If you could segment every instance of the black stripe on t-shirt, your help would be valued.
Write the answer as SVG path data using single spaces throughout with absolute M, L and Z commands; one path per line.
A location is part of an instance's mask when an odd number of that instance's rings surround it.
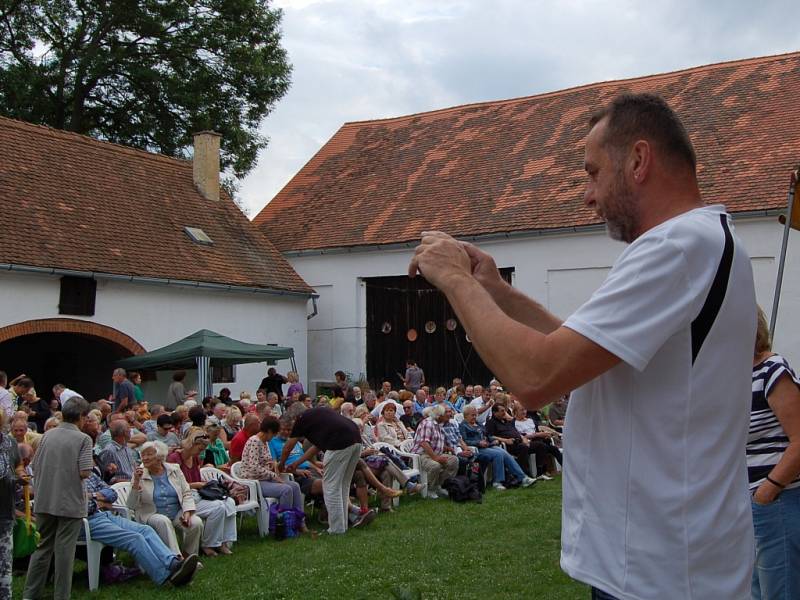
M 747 455 L 759 455 L 774 454 L 778 454 L 782 453 L 786 449 L 782 447 L 771 446 L 764 448 L 759 448 L 747 447 L 746 452 Z
M 691 325 L 692 351 L 692 363 L 693 365 L 711 328 L 718 314 L 724 300 L 733 260 L 733 238 L 727 223 L 727 214 L 720 214 L 720 220 L 724 233 L 725 239 L 723 251 L 717 271 L 702 309 Z

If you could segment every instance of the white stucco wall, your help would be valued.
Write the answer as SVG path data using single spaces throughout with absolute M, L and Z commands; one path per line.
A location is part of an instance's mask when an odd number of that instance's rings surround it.
M 306 382 L 307 308 L 305 299 L 259 294 L 205 290 L 104 280 L 98 280 L 95 313 L 94 317 L 78 317 L 58 314 L 59 277 L 9 272 L 1 272 L 0 277 L 0 327 L 29 320 L 61 317 L 85 320 L 113 327 L 133 338 L 149 351 L 176 341 L 201 329 L 208 329 L 241 341 L 262 344 L 271 343 L 294 348 L 297 366 L 302 380 Z M 255 397 L 255 390 L 265 373 L 266 365 L 261 363 L 236 366 L 236 382 L 232 384 L 215 384 L 215 391 L 228 386 L 236 396 L 242 390 L 250 391 Z M 170 380 L 170 373 L 161 373 L 157 382 L 144 382 L 145 396 L 153 403 L 163 397 Z M 187 389 L 196 387 L 196 372 L 187 375 Z M 277 368 L 284 373 L 291 369 L 289 360 L 278 362 Z
M 319 292 L 319 315 L 309 321 L 308 378 L 313 388 L 314 381 L 331 381 L 334 371 L 341 369 L 356 375 L 366 371 L 365 292 L 362 278 L 405 275 L 412 249 L 391 250 L 288 257 L 300 276 Z M 515 267 L 514 285 L 541 302 L 557 315 L 566 317 L 584 302 L 602 282 L 624 245 L 611 240 L 602 232 L 594 233 L 535 237 L 482 243 L 481 247 L 493 255 L 500 267 Z M 736 231 L 752 257 L 758 300 L 769 316 L 771 309 L 783 228 L 775 218 L 735 220 Z M 775 341 L 776 350 L 785 354 L 794 365 L 800 367 L 800 320 L 794 316 L 800 313 L 800 232 L 791 231 L 788 256 Z

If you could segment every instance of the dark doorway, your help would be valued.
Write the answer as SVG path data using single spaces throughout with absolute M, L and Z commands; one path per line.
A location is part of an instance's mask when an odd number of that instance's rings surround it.
M 421 277 L 411 279 L 405 276 L 366 278 L 367 376 L 371 386 L 380 386 L 381 381 L 389 380 L 395 389 L 401 386 L 406 360 L 413 357 L 424 371 L 428 385 L 450 387 L 453 377 L 459 377 L 467 384 L 486 384 L 493 376 L 466 338 L 466 333 L 443 294 Z M 510 282 L 513 268 L 500 269 L 504 279 Z M 407 334 L 410 329 L 417 330 L 416 341 L 409 341 Z M 447 323 L 449 319 L 457 320 L 455 329 L 449 329 Z M 426 332 L 426 323 L 431 323 L 436 327 L 432 333 Z
M 111 375 L 117 361 L 132 355 L 130 351 L 112 342 L 102 338 L 72 333 L 40 333 L 17 337 L 0 344 L 0 369 L 6 371 L 10 380 L 23 372 L 33 379 L 38 396 L 48 400 L 52 399 L 52 386 L 60 382 L 80 393 L 90 402 L 107 397 L 112 391 Z

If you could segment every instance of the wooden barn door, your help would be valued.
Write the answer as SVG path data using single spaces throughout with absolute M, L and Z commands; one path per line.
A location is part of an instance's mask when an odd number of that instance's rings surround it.
M 367 306 L 367 375 L 370 385 L 379 387 L 383 380 L 389 380 L 395 390 L 402 386 L 401 376 L 405 370 L 405 361 L 412 357 L 426 374 L 426 382 L 433 388 L 437 386 L 450 387 L 453 377 L 459 377 L 467 384 L 487 384 L 492 375 L 467 339 L 465 331 L 443 294 L 421 277 L 411 279 L 406 276 L 365 278 Z M 500 270 L 504 278 L 510 282 L 513 268 Z M 417 332 L 416 340 L 410 341 L 407 334 L 411 328 Z M 447 328 L 450 318 L 456 321 L 455 329 Z M 432 332 L 426 331 L 426 324 L 433 324 Z

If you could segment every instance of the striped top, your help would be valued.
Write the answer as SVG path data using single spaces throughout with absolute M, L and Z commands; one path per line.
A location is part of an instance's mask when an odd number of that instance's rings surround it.
M 763 482 L 774 466 L 778 463 L 789 444 L 789 440 L 777 417 L 770 407 L 767 400 L 782 375 L 788 375 L 800 388 L 800 381 L 784 357 L 775 354 L 753 367 L 751 416 L 746 449 L 750 490 L 754 490 Z M 785 487 L 790 488 L 800 487 L 800 477 Z

